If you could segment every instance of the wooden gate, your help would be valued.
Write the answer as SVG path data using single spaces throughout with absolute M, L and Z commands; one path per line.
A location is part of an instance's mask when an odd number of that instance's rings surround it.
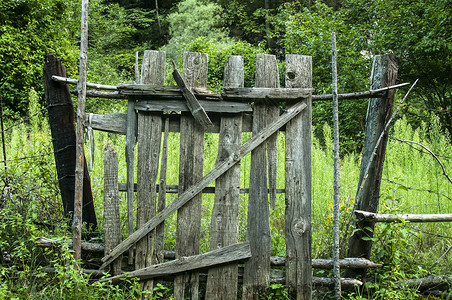
M 143 59 L 140 85 L 118 85 L 119 95 L 129 100 L 127 118 L 110 120 L 110 124 L 126 135 L 128 215 L 129 237 L 120 243 L 106 241 L 106 254 L 101 268 L 118 265 L 122 254 L 129 249 L 129 263 L 135 263 L 135 270 L 128 275 L 141 278 L 143 289 L 153 290 L 153 278 L 170 274 L 174 275 L 174 299 L 199 298 L 199 269 L 208 268 L 206 299 L 236 299 L 241 293 L 244 299 L 255 299 L 270 283 L 271 234 L 270 230 L 269 207 L 275 205 L 276 193 L 277 131 L 283 129 L 285 133 L 285 191 L 286 284 L 290 292 L 297 293 L 297 299 L 310 299 L 312 286 L 311 245 L 311 114 L 312 75 L 311 56 L 286 55 L 285 88 L 279 87 L 279 72 L 275 55 L 257 55 L 255 88 L 244 88 L 244 64 L 242 56 L 230 56 L 225 68 L 223 92 L 221 96 L 206 90 L 208 55 L 201 53 L 184 53 L 183 78 L 178 87 L 164 86 L 165 72 L 165 52 L 146 51 Z M 251 151 L 246 243 L 238 243 L 240 176 L 240 160 Z M 215 180 L 215 201 L 211 218 L 210 253 L 199 254 L 203 189 Z M 119 221 L 106 221 L 118 217 L 117 210 L 106 206 L 119 205 L 110 199 L 118 196 L 117 168 L 105 167 L 105 223 L 116 227 Z M 163 262 L 164 220 L 177 210 L 176 261 Z M 220 133 L 216 167 L 203 177 L 204 138 L 206 133 Z M 178 198 L 166 206 L 166 165 L 179 163 Z M 168 134 L 171 130 L 180 132 L 180 157 L 178 162 L 167 162 Z M 108 121 L 104 116 L 91 116 L 90 126 L 101 127 Z M 242 292 L 238 291 L 239 265 L 244 263 Z M 125 277 L 118 267 L 113 267 L 111 281 Z M 242 132 L 252 132 L 252 138 L 242 146 Z M 106 240 L 110 236 L 107 232 L 118 230 L 106 228 Z M 106 149 L 106 159 L 110 156 L 111 149 Z M 134 212 L 135 190 L 136 194 L 136 217 Z M 189 98 L 200 104 L 187 103 Z M 135 167 L 137 176 L 136 185 L 134 181 Z M 134 258 L 132 249 L 135 244 L 136 249 Z M 173 74 L 176 79 L 178 72 L 176 68 Z

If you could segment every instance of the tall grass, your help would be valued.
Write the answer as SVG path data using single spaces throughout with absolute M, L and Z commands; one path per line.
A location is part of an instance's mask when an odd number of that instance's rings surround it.
M 387 150 L 381 186 L 380 211 L 388 213 L 450 213 L 452 209 L 452 184 L 446 179 L 440 166 L 433 156 L 419 146 L 399 141 L 404 140 L 414 141 L 423 145 L 438 155 L 450 176 L 452 172 L 452 148 L 448 134 L 442 131 L 438 118 L 433 117 L 429 123 L 424 123 L 418 128 L 412 129 L 405 118 L 398 119 L 391 130 Z M 56 225 L 64 220 L 55 216 L 62 216 L 61 201 L 58 195 L 58 187 L 49 129 L 45 114 L 40 111 L 36 94 L 30 94 L 30 115 L 36 115 L 27 122 L 14 127 L 6 132 L 8 142 L 6 146 L 9 161 L 7 172 L 2 168 L 3 189 L 7 178 L 24 178 L 36 184 L 33 193 L 45 196 L 46 201 L 32 203 L 39 206 L 40 221 Z M 324 146 L 316 139 L 312 139 L 312 219 L 313 239 L 312 252 L 314 258 L 331 258 L 332 234 L 333 188 L 332 130 L 325 124 L 323 128 Z M 451 227 L 450 223 L 418 224 L 403 223 L 403 228 L 409 228 L 406 238 L 409 242 L 400 250 L 407 261 L 426 268 L 436 260 L 452 243 L 450 236 Z M 125 137 L 108 133 L 95 132 L 95 157 L 94 170 L 90 173 L 97 217 L 102 230 L 103 210 L 103 149 L 108 142 L 119 152 L 119 182 L 126 182 L 125 145 Z M 342 156 L 340 161 L 341 199 L 341 228 L 344 232 L 350 217 L 356 193 L 360 166 L 360 154 L 352 153 Z M 284 227 L 285 194 L 277 194 L 276 210 L 270 211 L 270 222 L 272 233 L 272 255 L 285 256 Z M 178 185 L 179 145 L 179 133 L 169 133 L 167 185 Z M 210 217 L 214 201 L 214 194 L 203 194 L 202 217 L 201 251 L 208 251 L 209 245 Z M 218 147 L 218 134 L 205 134 L 204 175 L 214 168 Z M 277 139 L 279 156 L 277 188 L 284 188 L 284 132 L 280 132 Z M 240 194 L 239 240 L 246 240 L 247 194 Z M 175 251 L 176 213 L 166 220 L 166 249 Z M 374 249 L 374 259 L 384 259 L 380 248 L 386 240 L 387 227 L 376 225 L 375 234 L 380 243 L 376 243 Z M 240 187 L 249 188 L 250 154 L 241 160 L 241 172 Z M 123 236 L 127 237 L 127 200 L 123 192 L 121 196 L 121 221 Z M 451 266 L 446 262 L 438 265 L 436 270 L 443 271 Z M 173 201 L 178 195 L 167 193 L 167 203 Z M 251 133 L 243 133 L 242 144 L 251 137 Z M 342 256 L 345 255 L 347 240 L 342 240 Z M 51 209 L 59 212 L 52 215 L 44 212 Z M 7 201 L 3 193 L 2 200 Z

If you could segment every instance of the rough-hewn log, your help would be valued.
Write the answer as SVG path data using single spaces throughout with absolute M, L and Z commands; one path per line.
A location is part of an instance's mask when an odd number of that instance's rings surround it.
M 102 269 L 109 264 L 119 255 L 131 247 L 135 243 L 162 222 L 169 216 L 199 193 L 213 181 L 223 174 L 239 161 L 273 134 L 280 128 L 305 109 L 307 105 L 303 102 L 299 102 L 286 110 L 284 114 L 279 117 L 277 121 L 268 126 L 257 135 L 253 136 L 250 140 L 243 145 L 235 152 L 228 157 L 224 162 L 217 166 L 200 180 L 184 192 L 163 210 L 145 224 L 138 230 L 126 239 L 112 251 L 109 255 L 102 258 L 104 264 L 99 268 Z
M 167 100 L 143 100 L 138 102 L 136 106 L 137 110 L 152 111 L 180 111 L 185 112 L 190 111 L 189 107 L 185 101 L 181 100 L 175 100 L 169 99 Z M 228 101 L 216 101 L 198 100 L 199 103 L 206 112 L 227 113 L 253 112 L 250 103 L 244 103 Z M 206 128 L 207 131 L 212 129 Z
M 452 222 L 452 214 L 395 214 L 397 215 L 391 214 L 382 214 L 369 212 L 358 210 L 354 211 L 358 219 L 363 219 L 372 222 L 400 222 L 404 221 L 413 222 Z
M 54 75 L 53 77 L 52 75 L 52 80 L 59 82 L 61 82 L 74 85 L 78 85 L 78 82 L 80 82 L 76 79 L 67 78 L 66 76 L 62 76 Z M 117 87 L 115 86 L 92 83 L 87 82 L 86 85 L 87 87 L 96 89 L 107 90 L 117 90 Z
M 67 76 L 66 69 L 58 59 L 52 54 L 47 54 L 45 60 L 43 72 L 44 87 L 49 117 L 49 123 L 51 131 L 54 150 L 55 161 L 64 212 L 66 216 L 72 219 L 74 209 L 75 167 L 75 150 L 76 140 L 74 122 L 75 118 L 74 109 L 67 85 L 52 80 L 52 75 Z M 85 163 L 84 181 L 83 186 L 83 222 L 85 222 L 94 230 L 97 226 L 97 222 L 91 189 L 90 177 Z
M 361 170 L 356 199 L 355 209 L 372 212 L 377 212 L 379 203 L 379 193 L 387 140 L 387 132 L 380 141 L 380 136 L 384 130 L 386 124 L 391 117 L 395 90 L 389 90 L 385 98 L 373 98 L 369 100 L 366 124 L 366 135 L 361 164 Z M 371 81 L 371 91 L 396 84 L 398 70 L 397 59 L 394 55 L 375 56 L 372 72 Z M 360 257 L 369 258 L 372 245 L 372 239 L 363 240 L 362 237 L 372 237 L 375 223 L 364 220 L 360 220 L 355 224 L 355 228 L 360 229 L 349 239 L 348 257 Z M 361 272 L 354 272 L 347 270 L 345 274 L 348 277 L 354 277 L 358 275 L 364 275 L 365 271 Z M 378 141 L 379 143 L 375 157 L 373 153 Z M 373 157 L 372 161 L 369 160 Z
M 372 98 L 385 97 L 386 97 L 386 92 L 390 90 L 396 89 L 401 87 L 409 85 L 409 83 L 401 83 L 403 84 L 399 84 L 386 87 L 374 90 L 360 92 L 356 92 L 341 94 L 337 94 L 338 100 L 355 99 L 360 99 L 372 97 Z M 322 95 L 313 95 L 312 98 L 313 101 L 330 100 L 334 99 L 332 94 L 324 94 Z
M 266 87 L 244 88 L 225 88 L 222 95 L 223 99 L 231 101 L 241 101 L 252 102 L 256 101 L 269 100 L 277 102 L 291 100 L 300 100 L 305 98 L 313 92 L 313 88 L 293 88 L 291 89 L 281 88 L 277 87 Z
M 285 221 L 286 251 L 286 270 L 287 286 L 290 293 L 297 292 L 297 299 L 311 299 L 312 286 L 311 281 L 312 276 L 311 257 L 311 242 L 312 238 L 311 219 L 311 138 L 311 125 L 312 121 L 311 98 L 309 97 L 301 102 L 307 104 L 307 109 L 292 120 L 286 126 L 286 144 L 285 173 L 286 198 Z M 291 55 L 286 55 L 286 88 L 310 88 L 312 84 L 312 60 L 311 56 Z

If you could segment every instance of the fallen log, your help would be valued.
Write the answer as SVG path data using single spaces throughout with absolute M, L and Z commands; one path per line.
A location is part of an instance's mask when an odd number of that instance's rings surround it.
M 409 279 L 402 281 L 396 282 L 396 285 L 402 286 L 406 286 L 410 288 L 415 288 L 422 291 L 430 289 L 434 289 L 439 290 L 444 289 L 448 289 L 452 282 L 452 275 L 442 275 L 440 276 L 429 276 L 421 278 L 413 279 Z

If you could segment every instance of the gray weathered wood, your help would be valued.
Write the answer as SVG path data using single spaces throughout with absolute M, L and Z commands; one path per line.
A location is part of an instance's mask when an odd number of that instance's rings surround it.
M 401 84 L 393 85 L 386 87 L 374 90 L 359 92 L 355 92 L 343 94 L 338 94 L 337 96 L 338 100 L 353 99 L 357 99 L 368 98 L 372 96 L 373 98 L 384 97 L 386 96 L 386 92 L 390 90 L 396 89 L 401 87 L 409 85 L 411 83 L 403 83 Z M 313 101 L 330 100 L 334 99 L 332 94 L 325 94 L 323 95 L 313 95 L 312 98 Z
M 275 135 L 272 135 L 269 140 L 252 151 L 251 156 L 250 179 L 250 190 L 248 204 L 247 238 L 250 242 L 252 252 L 252 256 L 245 265 L 243 283 L 243 299 L 258 299 L 258 295 L 267 287 L 270 277 L 271 234 L 270 230 L 269 211 L 267 187 L 267 146 L 269 155 L 269 166 L 273 165 L 271 160 L 276 159 L 272 154 L 274 150 L 276 139 Z M 275 56 L 258 54 L 256 64 L 256 87 L 279 87 L 279 80 L 277 64 Z M 271 120 L 279 115 L 279 107 L 271 103 L 257 102 L 254 107 L 253 124 L 253 136 L 255 136 L 269 124 Z M 270 173 L 273 173 L 273 168 L 269 167 Z
M 157 200 L 156 188 L 158 173 L 162 126 L 162 117 L 161 113 L 146 113 L 140 112 L 138 115 L 138 149 L 137 182 L 137 228 L 139 228 L 151 218 L 155 216 L 156 212 Z M 143 57 L 141 77 L 141 83 L 153 85 L 163 85 L 165 74 L 165 52 L 153 51 L 146 50 Z M 136 259 L 135 264 L 137 270 L 154 264 L 155 231 L 151 231 L 148 235 L 139 241 L 136 246 Z M 143 290 L 153 291 L 153 280 L 142 282 Z
M 81 39 L 79 65 L 79 79 L 77 89 L 79 93 L 78 98 L 77 112 L 76 141 L 76 156 L 75 179 L 74 211 L 72 229 L 73 227 L 74 255 L 74 259 L 77 261 L 81 259 L 81 246 L 82 224 L 82 212 L 83 192 L 84 170 L 85 159 L 84 156 L 84 116 L 85 112 L 87 65 L 88 28 L 88 16 L 89 0 L 82 0 L 81 29 Z
M 275 82 L 273 82 L 276 87 L 265 87 L 245 88 L 225 88 L 222 94 L 223 99 L 231 101 L 246 101 L 246 102 L 258 100 L 259 101 L 264 100 L 269 100 L 277 102 L 285 101 L 289 99 L 292 100 L 300 100 L 305 98 L 313 92 L 313 88 L 295 88 L 291 89 L 279 88 L 279 82 L 277 87 Z
M 121 84 L 117 86 L 119 93 L 124 96 L 132 96 L 139 97 L 143 99 L 153 99 L 170 98 L 179 99 L 183 100 L 184 94 L 178 86 L 165 86 L 161 85 L 139 84 Z M 209 99 L 213 101 L 221 101 L 221 96 L 214 92 L 207 89 L 206 87 L 199 86 L 197 87 L 191 87 L 190 90 L 197 98 L 202 99 Z
M 204 130 L 200 123 L 194 119 L 191 114 L 182 114 L 181 118 L 180 137 L 179 181 L 180 192 L 183 193 L 202 178 L 203 172 L 204 136 Z M 184 205 L 179 209 L 177 214 L 176 249 L 176 258 L 198 254 L 200 245 L 200 238 L 202 202 L 202 193 L 194 196 L 192 200 Z M 183 76 L 187 89 L 193 87 L 207 87 L 207 78 L 203 75 L 207 70 L 207 61 L 201 53 L 187 52 L 184 53 Z M 199 281 L 199 274 L 196 272 L 188 274 L 182 274 L 175 277 L 174 284 L 174 294 L 175 300 L 184 299 L 185 295 L 191 297 L 191 299 L 198 299 Z
M 297 299 L 311 299 L 312 286 L 311 245 L 312 236 L 311 221 L 311 132 L 312 115 L 311 108 L 311 97 L 302 101 L 308 106 L 305 110 L 293 119 L 286 125 L 285 168 L 286 203 L 285 229 L 286 245 L 286 284 L 290 293 L 297 292 Z M 303 87 L 310 88 L 312 84 L 312 57 L 299 55 L 286 55 L 286 88 Z
M 359 210 L 355 210 L 355 214 L 358 219 L 363 219 L 370 222 L 400 222 L 404 221 L 411 222 L 452 222 L 452 214 L 382 214 L 364 211 Z
M 251 104 L 247 103 L 244 103 L 228 101 L 215 101 L 199 100 L 198 102 L 206 112 L 229 113 L 252 112 Z M 191 111 L 187 105 L 186 101 L 178 100 L 164 100 L 160 101 L 152 100 L 144 100 L 138 102 L 136 107 L 138 110 L 151 111 L 180 111 L 184 112 Z M 209 128 L 205 129 L 209 131 Z
M 169 118 L 165 118 L 164 129 L 164 134 L 162 150 L 161 159 L 160 171 L 159 192 L 158 200 L 157 211 L 160 212 L 165 209 L 166 205 L 166 196 L 167 184 L 166 180 L 167 174 L 168 150 L 169 124 Z M 154 261 L 159 264 L 164 262 L 164 255 L 165 233 L 165 226 L 164 221 L 156 227 L 156 237 L 154 257 Z
M 178 185 L 166 185 L 165 189 L 165 193 L 177 194 L 179 193 L 179 189 Z M 202 190 L 202 194 L 214 193 L 216 192 L 216 188 L 212 186 L 211 187 L 207 187 Z M 121 192 L 127 191 L 127 184 L 125 183 L 119 183 L 119 191 L 123 191 Z M 249 192 L 249 188 L 240 188 L 238 193 L 244 194 L 248 194 Z M 277 194 L 278 193 L 283 194 L 285 193 L 285 189 L 276 189 Z M 158 186 L 157 184 L 157 193 L 163 192 L 163 189 L 161 192 L 159 184 Z M 134 187 L 135 192 L 137 189 L 136 183 Z
M 134 189 L 135 160 L 135 149 L 137 118 L 135 107 L 135 103 L 136 103 L 134 99 L 129 99 L 128 104 L 126 119 L 126 156 L 127 178 L 127 208 L 128 212 L 127 216 L 128 220 L 128 234 L 131 235 L 134 230 L 134 202 L 135 198 Z M 116 115 L 112 120 L 110 129 L 115 128 L 116 130 L 119 128 L 115 127 L 122 122 L 118 122 L 119 116 L 120 115 Z M 129 249 L 128 264 L 132 266 L 134 259 L 134 253 L 132 249 Z M 122 113 L 120 116 L 124 116 Z M 93 118 L 91 116 L 91 121 Z
M 105 148 L 104 159 L 104 222 L 105 244 L 105 254 L 107 254 L 116 246 L 121 242 L 121 225 L 119 211 L 118 171 L 118 153 L 114 150 L 110 144 L 107 144 Z M 122 258 L 118 257 L 110 266 L 110 272 L 113 276 L 121 274 L 121 268 Z
M 102 258 L 103 264 L 100 269 L 104 268 L 119 255 L 128 249 L 139 240 L 178 209 L 197 195 L 206 187 L 243 158 L 247 154 L 263 143 L 269 137 L 307 107 L 304 102 L 300 102 L 287 109 L 285 113 L 278 118 L 278 120 L 269 125 L 258 134 L 254 136 L 226 159 L 224 162 L 217 166 L 200 180 L 189 188 L 163 210 L 136 231 L 119 245 L 108 255 Z
M 145 279 L 153 278 L 168 275 L 206 268 L 221 264 L 245 260 L 251 256 L 250 246 L 248 242 L 243 242 L 210 251 L 206 253 L 187 257 L 181 257 L 173 261 L 155 265 L 131 272 L 126 275 L 121 275 L 102 280 L 103 281 L 111 281 L 116 282 L 125 277 Z
M 239 204 L 240 184 L 240 164 L 236 164 L 216 180 L 215 189 L 215 200 L 211 220 L 210 245 L 210 251 L 237 243 L 238 239 Z M 237 299 L 238 268 L 237 264 L 229 264 L 222 266 L 216 267 L 209 269 L 206 290 L 206 299 Z M 240 148 L 241 144 L 242 120 L 242 114 L 235 114 L 233 115 L 226 115 L 221 118 L 217 164 L 219 164 Z M 243 87 L 244 83 L 244 68 L 243 57 L 239 56 L 231 56 L 226 64 L 224 74 L 224 87 Z
M 389 90 L 385 98 L 373 98 L 369 100 L 366 122 L 366 134 L 361 166 L 360 178 L 358 184 L 358 189 L 355 202 L 355 208 L 361 210 L 371 212 L 377 212 L 379 203 L 379 192 L 388 135 L 386 132 L 380 142 L 380 136 L 384 130 L 387 121 L 391 116 L 395 90 Z M 394 55 L 375 56 L 371 78 L 371 90 L 374 90 L 395 84 L 398 72 L 397 59 Z M 355 227 L 361 229 L 354 233 L 349 240 L 348 257 L 360 257 L 369 258 L 371 252 L 372 240 L 362 240 L 362 237 L 372 237 L 373 233 L 374 223 L 363 220 L 356 223 Z M 351 272 L 348 269 L 345 276 L 352 277 L 359 275 L 364 275 L 364 272 Z M 379 143 L 375 157 L 373 153 L 378 141 Z M 369 160 L 373 157 L 372 161 Z M 369 168 L 367 167 L 370 162 Z
M 173 62 L 174 66 L 173 77 L 176 82 L 181 90 L 186 100 L 186 104 L 190 111 L 192 115 L 203 127 L 203 128 L 207 128 L 213 125 L 206 112 L 202 106 L 198 101 L 192 92 L 190 91 L 176 67 L 175 63 Z

